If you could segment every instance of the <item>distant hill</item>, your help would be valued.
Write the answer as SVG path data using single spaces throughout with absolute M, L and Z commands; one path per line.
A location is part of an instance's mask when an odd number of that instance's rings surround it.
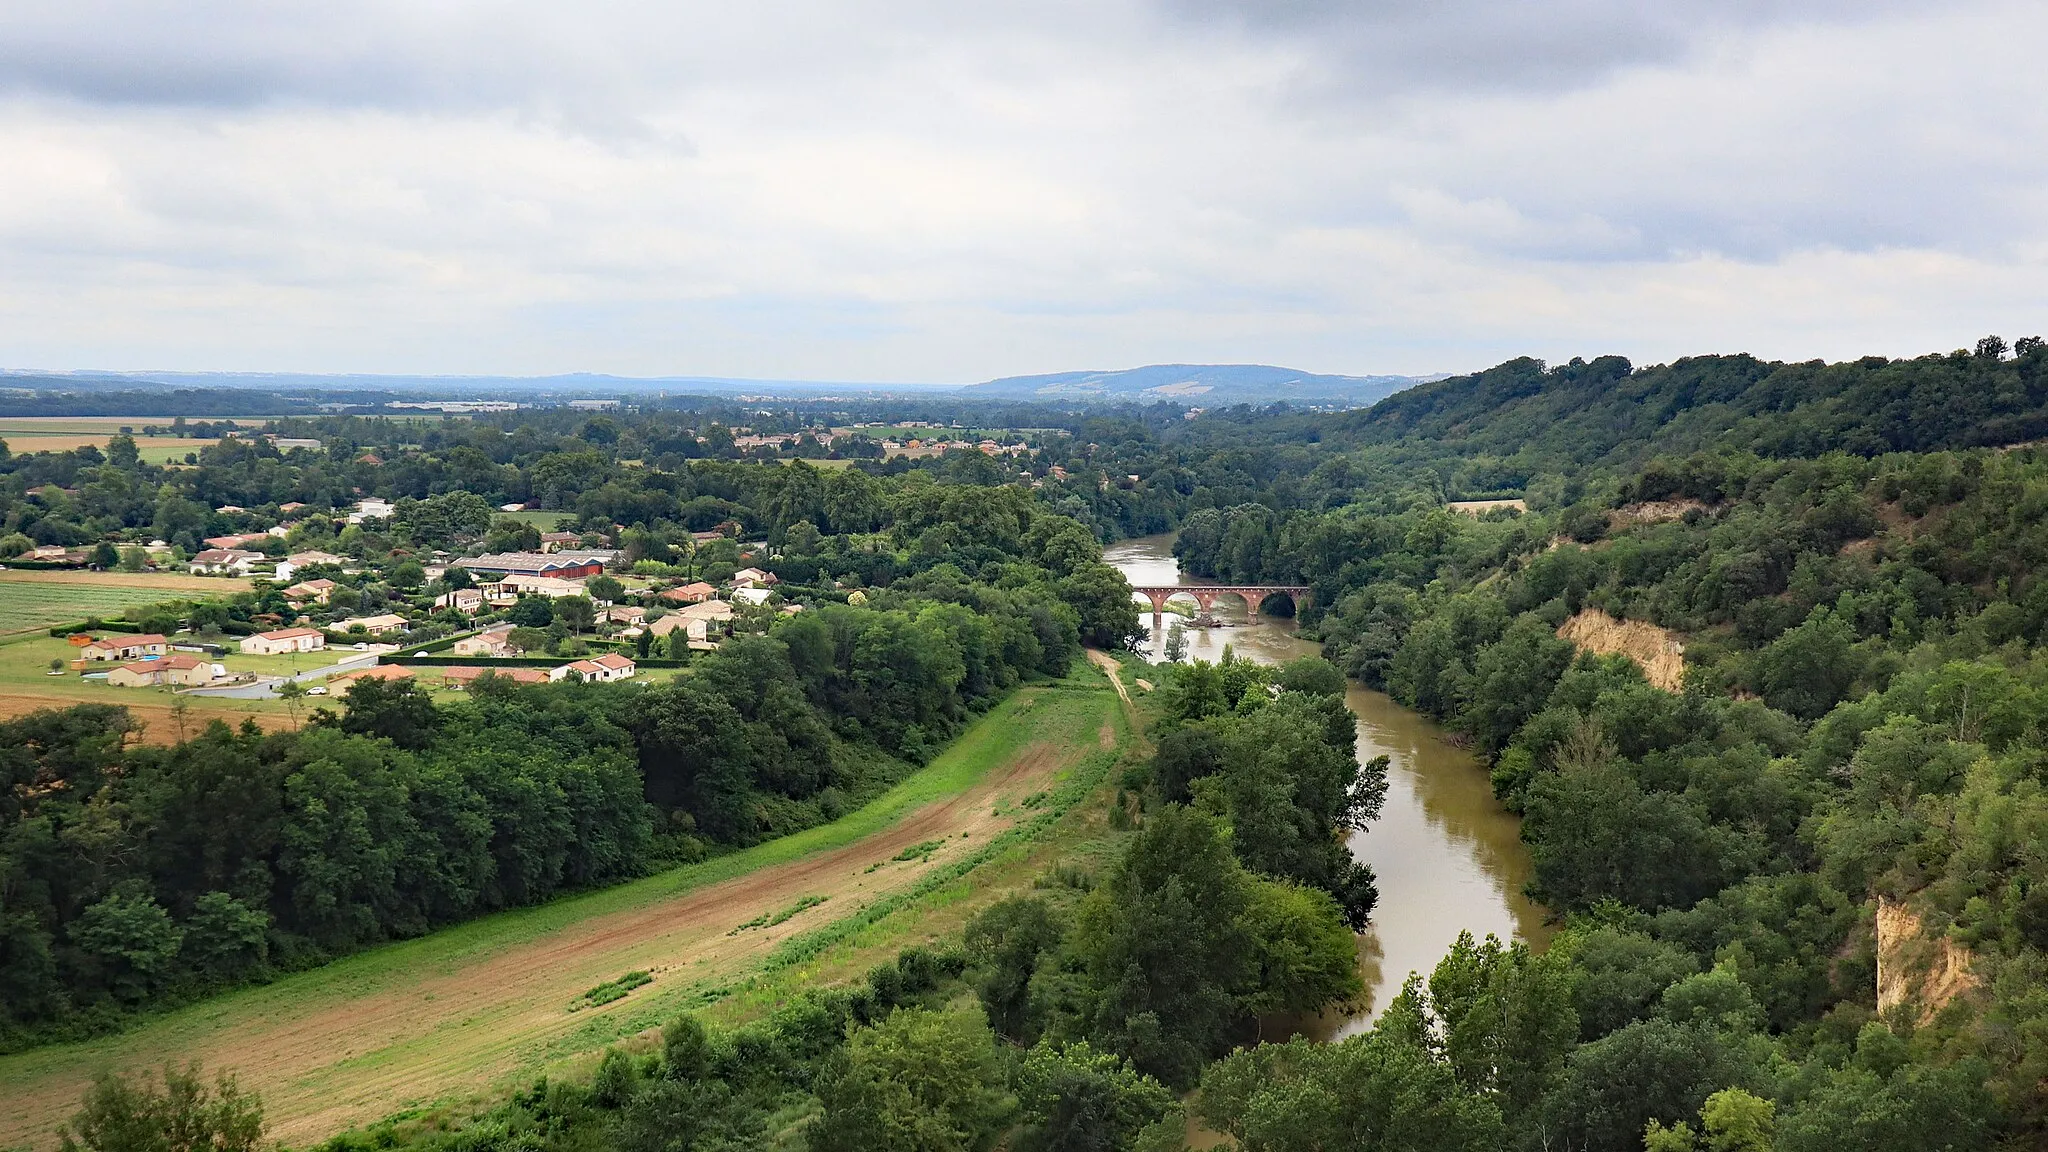
M 1371 404 L 1404 389 L 1439 377 L 1322 375 L 1268 365 L 1196 365 L 1174 364 L 1105 371 L 1079 371 L 1000 378 L 969 387 L 964 394 L 1021 399 L 1177 400 L 1205 406 L 1281 401 L 1322 406 L 1361 406 Z

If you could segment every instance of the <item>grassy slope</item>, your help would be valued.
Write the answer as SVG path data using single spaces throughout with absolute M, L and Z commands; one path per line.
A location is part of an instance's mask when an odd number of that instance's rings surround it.
M 646 908 L 722 882 L 857 844 L 932 803 L 968 790 L 1021 751 L 1032 737 L 1065 739 L 1070 758 L 1087 761 L 1064 771 L 1097 779 L 1114 753 L 1084 754 L 1102 723 L 1127 734 L 1102 679 L 1086 669 L 1065 687 L 1030 694 L 1051 701 L 1026 723 L 1019 720 L 1032 701 L 1015 697 L 980 720 L 934 762 L 873 803 L 829 825 L 644 880 L 482 919 L 169 1013 L 119 1036 L 0 1058 L 0 1098 L 32 1103 L 0 1113 L 0 1145 L 42 1136 L 71 1109 L 84 1080 L 98 1067 L 144 1065 L 205 1051 L 231 1031 L 280 1030 L 364 998 L 402 997 L 425 980 L 443 978 L 599 917 Z M 968 886 L 958 865 L 937 869 L 884 909 L 826 905 L 822 915 L 805 918 L 781 943 L 808 938 L 817 947 L 798 964 L 755 955 L 744 967 L 705 971 L 694 983 L 663 984 L 586 1018 L 566 1018 L 541 1045 L 509 1036 L 494 1063 L 455 1092 L 441 1091 L 430 1097 L 349 1098 L 346 1121 L 356 1123 L 405 1106 L 502 1090 L 503 1082 L 633 1031 L 677 1005 L 732 998 L 733 1006 L 765 1007 L 853 956 L 893 949 L 902 927 L 924 923 L 930 914 L 991 890 L 980 882 Z M 310 1134 L 307 1121 L 291 1122 L 308 1104 L 280 1097 L 292 1088 L 345 1096 L 351 1073 L 438 1058 L 433 1031 L 418 1040 L 370 1052 L 336 1052 L 330 1066 L 278 1086 L 272 1097 L 272 1119 L 300 1140 Z M 1047 818 L 973 853 L 974 868 L 1013 872 L 1037 835 L 1058 824 Z M 449 1024 L 462 1029 L 490 1022 L 473 1016 Z

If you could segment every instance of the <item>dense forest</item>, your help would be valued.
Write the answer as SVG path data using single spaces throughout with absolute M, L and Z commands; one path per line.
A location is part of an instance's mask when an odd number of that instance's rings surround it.
M 663 468 L 656 438 L 683 417 L 659 413 L 482 440 L 473 429 L 406 455 L 417 482 L 335 460 L 298 473 L 329 501 L 349 482 L 426 501 L 460 486 L 451 468 L 646 536 L 649 558 L 685 525 L 733 510 L 822 575 L 862 573 L 876 593 L 844 626 L 875 613 L 1004 617 L 992 595 L 1037 588 L 1080 638 L 1121 641 L 1095 546 L 1118 535 L 1177 529 L 1183 566 L 1204 577 L 1309 583 L 1316 597 L 1300 623 L 1329 659 L 1265 670 L 1234 659 L 1161 672 L 1149 756 L 1118 783 L 1140 798 L 1115 864 L 991 905 L 960 936 L 730 1031 L 678 1018 L 653 1053 L 611 1052 L 591 1082 L 544 1082 L 450 1130 L 401 1122 L 335 1140 L 333 1149 L 1174 1148 L 1189 1117 L 1261 1152 L 1355 1148 L 1620 1151 L 2021 1150 L 2048 1142 L 2048 662 L 2047 518 L 2048 348 L 1990 338 L 1956 354 L 1823 365 L 1708 356 L 1639 370 L 1613 357 L 1549 367 L 1528 360 L 1419 387 L 1364 411 L 1074 412 L 1009 460 L 965 452 L 835 471 L 738 463 L 702 434 Z M 1372 914 L 1377 881 L 1337 846 L 1379 808 L 1386 766 L 1356 764 L 1344 674 L 1439 720 L 1483 758 L 1500 801 L 1523 816 L 1537 896 L 1560 922 L 1548 949 L 1469 938 L 1406 986 L 1365 1034 L 1336 1042 L 1282 1041 L 1264 1025 L 1357 995 L 1348 931 Z M 900 760 L 972 705 L 970 695 L 853 738 L 826 664 L 809 664 L 793 620 L 735 659 L 790 654 L 747 682 L 781 682 L 848 751 Z M 492 727 L 490 699 L 432 722 L 409 751 L 372 701 L 290 738 L 210 734 L 252 750 L 359 739 L 389 762 L 467 782 L 443 733 Z M 645 834 L 650 858 L 730 831 L 692 783 L 664 793 Z M 226 446 L 214 466 L 276 500 L 284 458 Z M 1035 510 L 1016 531 L 991 531 L 943 506 L 965 495 Z M 659 791 L 646 727 L 612 720 L 620 763 Z M 37 517 L 105 533 L 116 523 L 38 499 Z M 863 569 L 863 534 L 891 538 L 888 563 Z M 79 828 L 122 815 L 69 796 Z M 1457 511 L 1447 500 L 1517 499 L 1523 506 Z M 883 493 L 868 517 L 837 483 Z

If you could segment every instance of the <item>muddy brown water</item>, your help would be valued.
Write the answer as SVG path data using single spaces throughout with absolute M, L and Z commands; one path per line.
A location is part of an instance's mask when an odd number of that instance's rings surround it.
M 1515 818 L 1494 800 L 1484 768 L 1429 719 L 1353 682 L 1346 701 L 1358 719 L 1358 756 L 1363 761 L 1382 754 L 1390 757 L 1388 794 L 1380 820 L 1348 841 L 1354 856 L 1374 868 L 1381 896 L 1371 926 L 1357 938 L 1366 1001 L 1361 1011 L 1319 1019 L 1306 1031 L 1324 1037 L 1347 1035 L 1365 1029 L 1413 970 L 1426 976 L 1462 931 L 1523 939 L 1540 948 L 1550 939 L 1542 908 L 1522 895 L 1532 867 Z M 1245 611 L 1227 596 L 1212 611 L 1230 626 L 1203 629 L 1171 613 L 1155 620 L 1146 601 L 1141 616 L 1149 630 L 1144 652 L 1152 661 L 1163 661 L 1167 629 L 1181 622 L 1190 658 L 1218 660 L 1226 644 L 1236 655 L 1271 664 L 1319 652 L 1318 646 L 1296 636 L 1293 620 Z M 1169 534 L 1127 540 L 1106 548 L 1104 557 L 1135 585 L 1200 584 L 1182 579 Z

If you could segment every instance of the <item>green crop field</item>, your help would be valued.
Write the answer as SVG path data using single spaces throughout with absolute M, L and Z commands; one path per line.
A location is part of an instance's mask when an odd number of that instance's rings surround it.
M 31 632 L 92 617 L 114 618 L 130 607 L 195 597 L 193 592 L 160 587 L 0 580 L 0 635 Z

